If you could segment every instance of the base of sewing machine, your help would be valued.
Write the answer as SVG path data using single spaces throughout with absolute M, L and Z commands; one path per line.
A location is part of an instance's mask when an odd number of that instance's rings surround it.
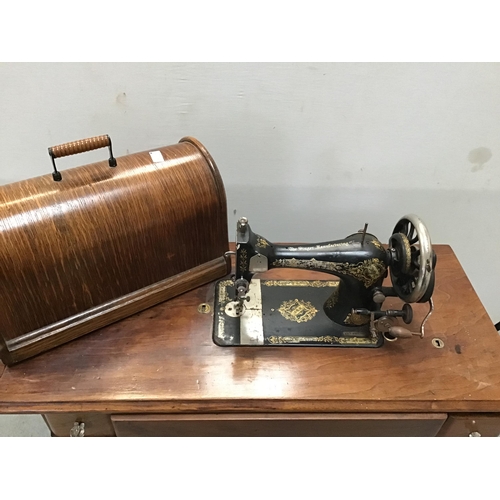
M 233 302 L 234 284 L 232 280 L 225 279 L 216 282 L 214 309 L 213 340 L 218 346 L 270 346 L 331 347 L 380 347 L 384 341 L 382 335 L 372 336 L 368 325 L 356 326 L 345 326 L 332 322 L 323 311 L 324 302 L 331 296 L 333 288 L 338 286 L 339 281 L 299 280 L 252 280 L 248 295 L 250 299 L 245 305 L 245 312 L 240 316 L 234 316 Z

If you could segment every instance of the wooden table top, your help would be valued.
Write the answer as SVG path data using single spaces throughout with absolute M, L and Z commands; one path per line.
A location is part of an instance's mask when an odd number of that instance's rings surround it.
M 435 311 L 426 326 L 426 337 L 399 340 L 379 348 L 219 347 L 212 342 L 212 315 L 198 313 L 199 303 L 212 303 L 214 284 L 209 284 L 12 367 L 0 367 L 0 413 L 96 411 L 112 413 L 213 412 L 237 411 L 245 412 L 500 412 L 500 338 L 450 246 L 435 245 L 438 261 L 436 272 Z M 275 278 L 330 279 L 329 275 L 295 270 L 273 270 L 266 275 Z M 427 310 L 425 303 L 414 307 L 416 329 Z M 446 343 L 443 349 L 435 348 L 430 341 L 437 336 Z M 401 305 L 397 299 L 390 299 L 389 305 Z

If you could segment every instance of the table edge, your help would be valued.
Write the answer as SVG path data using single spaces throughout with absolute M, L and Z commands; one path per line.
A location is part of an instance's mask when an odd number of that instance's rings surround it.
M 94 413 L 140 413 L 144 414 L 157 413 L 227 413 L 236 412 L 259 413 L 272 413 L 279 412 L 290 413 L 345 412 L 368 413 L 376 412 L 393 413 L 409 412 L 454 413 L 468 412 L 473 413 L 481 412 L 494 413 L 500 413 L 500 401 L 476 400 L 437 401 L 421 400 L 388 400 L 382 401 L 354 400 L 276 400 L 218 400 L 132 401 L 122 402 L 96 401 L 78 402 L 64 401 L 19 403 L 13 402 L 0 402 L 0 414 L 89 412 Z

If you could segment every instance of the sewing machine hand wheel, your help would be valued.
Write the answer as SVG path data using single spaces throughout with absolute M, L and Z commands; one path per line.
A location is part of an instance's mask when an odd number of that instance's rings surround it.
M 429 234 L 423 222 L 416 215 L 406 215 L 397 222 L 389 241 L 389 247 L 392 254 L 392 263 L 390 267 L 390 273 L 393 287 L 398 296 L 407 303 L 420 302 L 426 302 L 430 300 L 434 286 L 434 269 L 436 262 L 436 257 L 433 251 Z

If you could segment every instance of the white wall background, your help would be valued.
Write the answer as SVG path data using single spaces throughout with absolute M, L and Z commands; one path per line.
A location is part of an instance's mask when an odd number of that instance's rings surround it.
M 407 213 L 416 213 L 427 223 L 433 242 L 451 244 L 494 322 L 500 321 L 500 272 L 498 219 L 500 212 L 500 65 L 492 63 L 382 63 L 186 64 L 182 63 L 58 64 L 0 64 L 0 183 L 7 183 L 52 172 L 46 147 L 107 132 L 112 137 L 116 156 L 172 144 L 185 135 L 192 135 L 205 144 L 219 166 L 227 192 L 230 235 L 239 216 L 247 215 L 254 230 L 274 241 L 316 241 L 342 238 L 369 223 L 369 230 L 386 242 L 397 220 Z M 60 160 L 61 169 L 105 158 L 103 150 Z

